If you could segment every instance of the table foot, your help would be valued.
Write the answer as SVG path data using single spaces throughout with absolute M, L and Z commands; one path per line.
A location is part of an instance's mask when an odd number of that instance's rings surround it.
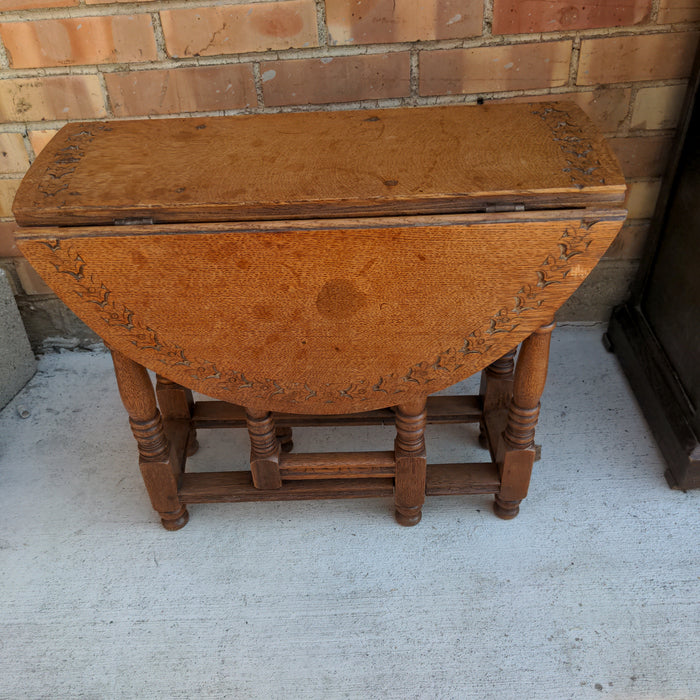
M 184 504 L 179 510 L 173 513 L 160 513 L 161 517 L 161 523 L 166 530 L 175 531 L 184 527 L 189 522 L 189 514 Z
M 513 519 L 518 515 L 519 511 L 520 500 L 508 501 L 502 499 L 497 495 L 496 495 L 493 507 L 495 515 L 502 519 L 507 520 Z
M 414 526 L 420 522 L 422 518 L 422 511 L 420 507 L 416 509 L 401 508 L 403 509 L 396 508 L 395 513 L 395 518 L 398 523 L 403 526 Z

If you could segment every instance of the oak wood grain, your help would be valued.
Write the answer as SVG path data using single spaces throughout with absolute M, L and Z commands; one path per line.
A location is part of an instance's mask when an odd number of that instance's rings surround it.
M 401 109 L 247 115 L 227 117 L 71 123 L 65 126 L 43 150 L 26 175 L 15 200 L 13 212 L 20 225 L 110 223 L 117 219 L 150 218 L 157 222 L 247 220 L 393 214 L 397 215 L 475 211 L 491 205 L 521 203 L 527 208 L 557 208 L 623 201 L 625 185 L 614 156 L 583 111 L 572 103 L 537 103 L 533 104 L 463 105 Z
M 540 398 L 545 387 L 549 358 L 551 335 L 556 323 L 551 322 L 538 329 L 522 343 L 515 368 L 513 383 L 513 393 L 509 408 L 505 429 L 501 435 L 496 458 L 501 478 L 501 487 L 494 504 L 494 512 L 503 519 L 511 519 L 518 514 L 520 501 L 527 495 L 531 474 L 536 452 L 534 443 L 535 431 L 540 409 Z
M 504 354 L 546 321 L 579 285 L 616 235 L 624 216 L 623 210 L 571 211 L 566 214 L 465 215 L 460 217 L 434 217 L 405 226 L 368 219 L 325 223 L 322 227 L 304 222 L 244 231 L 241 227 L 167 226 L 39 230 L 20 240 L 21 250 L 56 292 L 88 325 L 126 356 L 177 383 L 218 399 L 255 409 L 300 414 L 342 414 L 381 408 L 431 394 L 473 374 Z
M 500 486 L 500 479 L 497 466 L 490 462 L 482 463 L 427 464 L 426 496 L 444 496 L 470 494 L 493 494 L 498 493 Z
M 197 503 L 303 500 L 346 498 L 385 497 L 393 495 L 393 478 L 359 479 L 324 479 L 293 481 L 284 484 L 283 488 L 266 490 L 254 488 L 250 471 L 237 472 L 201 472 L 183 475 L 178 494 L 181 501 L 186 504 Z
M 318 478 L 328 479 L 333 478 L 378 478 L 383 477 L 394 478 L 396 467 L 394 453 L 390 451 L 372 451 L 368 452 L 301 453 L 282 455 L 280 461 L 280 474 L 284 480 L 294 480 Z
M 393 425 L 395 421 L 395 412 L 390 408 L 340 415 L 327 414 L 319 415 L 272 413 L 277 428 L 287 427 L 320 426 L 354 426 Z M 462 395 L 460 396 L 429 396 L 427 400 L 427 424 L 439 424 L 478 422 L 482 417 L 481 398 L 475 395 Z M 196 401 L 193 408 L 193 423 L 197 428 L 246 427 L 245 408 L 220 401 Z

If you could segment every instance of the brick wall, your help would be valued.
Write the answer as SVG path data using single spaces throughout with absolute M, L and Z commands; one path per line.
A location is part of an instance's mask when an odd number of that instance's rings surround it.
M 272 0 L 249 2 L 205 0 L 0 0 L 0 239 L 0 264 L 10 271 L 21 307 L 36 344 L 52 328 L 58 335 L 82 332 L 78 326 L 65 329 L 67 315 L 18 253 L 12 242 L 11 200 L 23 173 L 53 133 L 70 120 L 206 115 L 308 109 L 336 109 L 473 102 L 478 99 L 516 101 L 567 98 L 579 103 L 608 135 L 628 178 L 630 219 L 595 276 L 564 313 L 564 319 L 605 319 L 612 304 L 624 296 L 646 235 L 697 44 L 700 27 L 700 0 L 311 0 Z

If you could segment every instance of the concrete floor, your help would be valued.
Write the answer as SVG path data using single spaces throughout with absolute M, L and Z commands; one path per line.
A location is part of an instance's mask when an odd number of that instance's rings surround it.
M 565 698 L 700 699 L 700 494 L 669 491 L 663 477 L 664 465 L 613 355 L 606 354 L 600 342 L 601 328 L 567 327 L 555 332 L 550 373 L 538 434 L 544 450 L 519 518 L 506 523 L 492 515 L 490 497 L 435 498 L 427 500 L 422 524 L 410 529 L 396 525 L 388 499 L 299 503 L 201 505 L 190 507 L 191 522 L 178 533 L 165 532 L 152 512 L 138 473 L 135 448 L 118 398 L 107 354 L 69 353 L 42 357 L 37 375 L 0 415 L 0 698 L 466 698 Z M 335 432 L 317 429 L 296 432 L 297 449 L 391 448 L 392 430 L 366 428 Z M 202 448 L 190 464 L 193 469 L 245 467 L 248 449 L 242 431 L 201 434 Z M 431 462 L 482 458 L 471 426 L 430 428 L 428 449 Z

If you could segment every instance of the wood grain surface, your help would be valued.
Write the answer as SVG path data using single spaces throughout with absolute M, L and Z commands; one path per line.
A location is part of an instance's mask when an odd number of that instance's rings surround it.
M 376 219 L 270 223 L 266 225 L 176 225 L 27 229 L 18 243 L 24 255 L 65 302 L 113 348 L 163 376 L 212 397 L 254 408 L 300 414 L 342 414 L 396 405 L 441 390 L 485 367 L 516 345 L 550 318 L 582 281 L 619 231 L 624 210 L 559 212 L 491 214 Z
M 624 179 L 613 155 L 586 115 L 573 103 L 538 103 L 534 104 L 462 105 L 404 109 L 250 115 L 228 117 L 71 123 L 65 126 L 35 160 L 18 192 L 13 210 L 20 225 L 108 224 L 121 219 L 148 218 L 158 222 L 192 222 L 468 212 L 506 204 L 532 209 L 622 203 L 625 191 Z

